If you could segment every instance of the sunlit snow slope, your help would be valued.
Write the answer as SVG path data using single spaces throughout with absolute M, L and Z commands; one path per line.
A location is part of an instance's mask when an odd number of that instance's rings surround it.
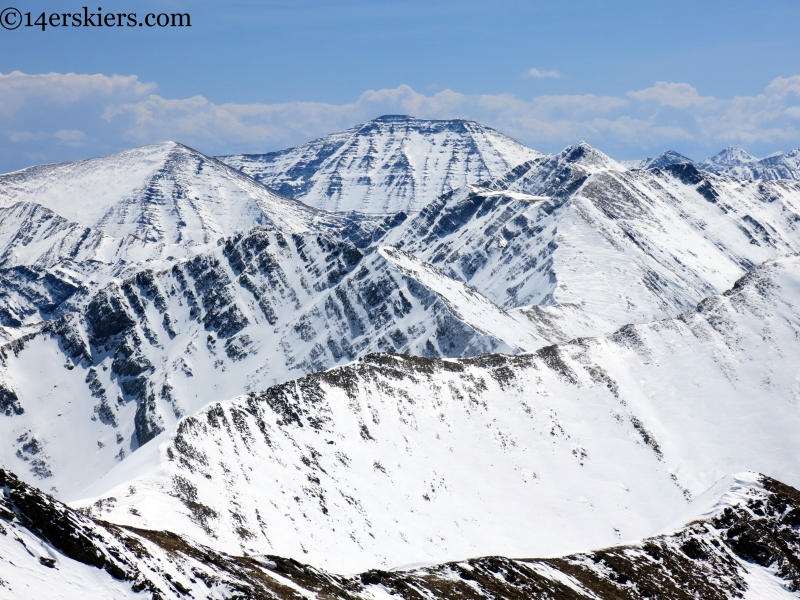
M 288 232 L 309 230 L 315 212 L 301 204 L 275 194 L 219 162 L 178 143 L 166 142 L 138 148 L 105 157 L 76 162 L 39 166 L 0 176 L 0 207 L 9 207 L 20 201 L 40 204 L 66 219 L 113 237 L 132 235 L 149 242 L 202 244 L 253 226 L 269 224 L 281 227 Z
M 0 270 L 0 316 L 6 345 L 0 348 L 0 379 L 7 430 L 2 442 L 7 464 L 22 476 L 60 494 L 75 494 L 179 419 L 205 405 L 355 360 L 371 352 L 392 351 L 427 357 L 466 358 L 485 352 L 528 353 L 553 343 L 610 333 L 623 325 L 674 316 L 711 294 L 721 292 L 755 264 L 799 249 L 800 191 L 794 182 L 741 182 L 699 171 L 687 164 L 633 173 L 584 143 L 556 155 L 528 162 L 487 186 L 468 186 L 440 196 L 418 214 L 367 218 L 310 211 L 309 232 L 263 225 L 194 249 L 131 237 L 114 238 L 69 221 L 38 204 L 20 203 L 6 209 L 0 231 L 7 267 Z M 229 176 L 223 166 L 215 181 Z
M 222 161 L 254 178 L 269 187 L 316 207 L 338 211 L 353 210 L 371 213 L 418 211 L 439 195 L 452 189 L 501 175 L 510 169 L 541 154 L 494 130 L 474 122 L 459 119 L 435 121 L 390 115 L 288 150 L 265 154 L 219 157 Z
M 563 557 L 531 559 L 491 556 L 391 570 L 375 570 L 343 576 L 278 555 L 227 555 L 170 532 L 120 527 L 75 511 L 18 480 L 13 474 L 0 469 L 0 575 L 0 598 L 51 598 L 111 598 L 144 597 L 175 599 L 189 597 L 282 599 L 319 598 L 350 600 L 389 597 L 413 600 L 421 598 L 525 598 L 571 600 L 596 600 L 600 598 L 678 598 L 776 600 L 795 598 L 800 582 L 798 518 L 800 514 L 800 491 L 757 473 L 741 473 L 724 478 L 688 508 L 680 525 L 643 540 Z
M 0 177 L 0 462 L 29 483 L 113 522 L 178 531 L 231 554 L 278 553 L 342 572 L 492 554 L 524 556 L 585 550 L 644 536 L 683 514 L 687 500 L 730 473 L 753 468 L 797 485 L 800 477 L 796 378 L 800 233 L 800 182 L 754 181 L 709 172 L 670 156 L 646 169 L 631 170 L 583 142 L 546 157 L 475 123 L 387 117 L 283 153 L 227 166 L 176 143 L 157 144 L 99 159 L 29 169 Z M 264 167 L 262 184 L 247 176 L 247 165 Z M 266 184 L 314 204 L 316 208 L 269 190 Z M 376 213 L 328 212 L 319 206 Z

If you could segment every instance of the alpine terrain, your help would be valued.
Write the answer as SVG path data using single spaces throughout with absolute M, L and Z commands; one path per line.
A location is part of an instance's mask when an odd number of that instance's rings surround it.
M 178 143 L 165 142 L 77 162 L 32 167 L 0 177 L 0 597 L 195 598 L 796 598 L 800 592 L 800 272 L 800 182 L 792 152 L 758 160 L 733 147 L 700 164 L 671 151 L 646 161 L 618 162 L 583 141 L 546 155 L 472 121 L 387 116 L 279 153 L 212 158 Z
M 781 179 L 800 179 L 800 149 L 795 149 L 787 153 L 779 151 L 761 159 L 754 157 L 739 147 L 731 146 L 724 149 L 717 154 L 700 162 L 696 163 L 697 167 L 707 171 L 722 174 L 727 174 L 742 179 L 764 179 L 768 180 Z M 667 150 L 657 157 L 640 160 L 623 161 L 626 167 L 637 169 L 646 169 L 666 166 L 679 163 L 693 163 L 694 161 L 672 150 Z

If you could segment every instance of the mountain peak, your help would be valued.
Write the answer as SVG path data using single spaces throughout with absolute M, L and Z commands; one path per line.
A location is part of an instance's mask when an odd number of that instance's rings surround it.
M 259 155 L 220 156 L 221 161 L 251 176 L 269 187 L 312 206 L 335 211 L 357 211 L 367 213 L 388 213 L 420 210 L 440 195 L 465 185 L 478 183 L 505 174 L 513 167 L 543 155 L 488 127 L 463 119 L 429 120 L 403 115 L 384 115 L 366 123 L 285 151 Z
M 616 170 L 625 170 L 625 167 L 588 143 L 584 141 L 580 141 L 579 143 L 565 148 L 557 156 L 557 161 L 565 163 L 575 163 L 587 168 L 592 171 L 597 170 L 609 169 Z
M 717 154 L 705 160 L 700 164 L 717 167 L 731 167 L 757 163 L 758 159 L 751 155 L 741 148 L 736 146 L 728 146 Z
M 316 211 L 289 199 L 281 197 L 216 160 L 178 142 L 166 141 L 140 147 L 99 158 L 35 167 L 0 176 L 0 207 L 10 206 L 21 200 L 38 203 L 71 221 L 95 229 L 113 237 L 135 236 L 147 242 L 186 243 L 206 243 L 259 224 L 281 223 L 291 229 L 305 229 L 304 224 Z
M 689 163 L 693 163 L 693 160 L 673 150 L 666 150 L 656 157 L 654 158 L 649 158 L 642 160 L 639 168 L 645 169 L 666 167 L 674 164 Z
M 417 118 L 412 116 L 406 115 L 383 115 L 381 116 L 371 120 L 371 122 L 385 122 L 408 121 L 413 121 L 418 120 Z

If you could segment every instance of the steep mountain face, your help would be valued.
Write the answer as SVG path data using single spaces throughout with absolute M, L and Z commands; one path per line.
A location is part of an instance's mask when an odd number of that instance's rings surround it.
M 498 265 L 513 264 L 510 255 L 521 255 L 519 244 L 530 231 L 530 247 L 538 265 L 548 261 L 549 286 L 533 283 L 542 276 L 529 268 L 491 283 L 490 299 L 507 308 L 528 304 L 581 305 L 586 313 L 617 325 L 663 318 L 693 306 L 705 296 L 724 290 L 746 271 L 765 260 L 800 250 L 800 185 L 796 182 L 739 181 L 700 171 L 690 164 L 678 164 L 659 169 L 628 171 L 592 147 L 582 143 L 555 155 L 523 164 L 504 177 L 486 184 L 509 195 L 515 191 L 549 198 L 526 212 L 522 236 L 514 237 L 508 248 L 471 249 L 473 263 L 487 264 L 486 272 L 494 273 Z M 450 257 L 447 246 L 431 244 L 420 250 L 405 236 L 395 244 L 425 258 L 450 275 L 472 281 L 481 275 L 480 269 L 471 277 L 458 266 L 456 248 L 462 241 L 455 236 Z
M 800 149 L 795 149 L 787 153 L 779 152 L 771 155 L 760 160 L 758 164 L 758 169 L 753 169 L 753 178 L 768 179 L 800 179 Z
M 553 555 L 599 547 L 647 535 L 680 514 L 688 502 L 726 474 L 751 469 L 769 472 L 788 482 L 800 481 L 800 419 L 797 363 L 800 315 L 794 299 L 800 291 L 800 258 L 793 256 L 757 268 L 723 295 L 711 297 L 677 318 L 623 328 L 606 338 L 584 338 L 518 356 L 484 355 L 471 359 L 446 360 L 382 354 L 369 355 L 358 362 L 224 402 L 211 403 L 144 448 L 141 462 L 123 462 L 87 492 L 94 496 L 75 505 L 90 508 L 97 517 L 140 528 L 172 528 L 228 553 L 273 553 L 305 560 L 334 571 L 347 572 L 486 554 Z
M 720 482 L 703 502 L 694 507 L 691 522 L 659 536 L 590 553 L 547 559 L 510 559 L 497 556 L 389 572 L 376 569 L 353 576 L 335 575 L 280 556 L 229 556 L 169 532 L 128 528 L 90 519 L 34 489 L 1 469 L 0 524 L 3 570 L 0 591 L 12 597 L 49 597 L 55 588 L 63 598 L 140 598 L 142 593 L 161 599 L 192 597 L 294 599 L 313 597 L 339 598 L 349 600 L 391 596 L 416 600 L 425 597 L 481 599 L 488 597 L 582 600 L 613 597 L 628 600 L 656 597 L 666 599 L 795 598 L 800 585 L 798 564 L 800 492 L 768 477 L 747 472 Z
M 551 313 L 570 312 L 564 323 L 584 323 L 578 328 L 567 328 L 572 335 L 595 335 L 632 322 L 639 323 L 670 316 L 693 306 L 707 295 L 723 291 L 752 267 L 774 257 L 799 250 L 800 188 L 796 182 L 741 182 L 699 171 L 691 165 L 679 164 L 660 169 L 631 172 L 585 143 L 522 165 L 503 177 L 486 183 L 486 187 L 472 186 L 444 195 L 380 239 L 378 243 L 400 249 L 434 266 L 445 276 L 464 283 L 506 310 L 528 311 L 549 308 Z
M 729 146 L 724 149 L 714 156 L 707 159 L 700 164 L 704 167 L 708 170 L 724 170 L 732 168 L 758 164 L 758 159 L 737 146 Z
M 302 232 L 311 229 L 316 213 L 302 204 L 276 194 L 219 162 L 177 143 L 167 142 L 134 149 L 109 156 L 77 162 L 39 166 L 0 176 L 0 207 L 9 207 L 20 201 L 39 204 L 66 219 L 112 237 L 134 236 L 147 242 L 190 245 L 211 243 L 223 236 L 246 230 L 255 225 L 273 225 L 287 232 Z
M 491 351 L 518 352 L 546 345 L 554 327 L 539 315 L 509 317 L 498 307 L 470 289 L 466 295 L 477 308 L 469 313 L 469 302 L 460 302 L 447 290 L 436 291 L 437 281 L 401 268 L 378 251 L 363 252 L 349 242 L 320 234 L 287 236 L 273 228 L 253 228 L 248 234 L 229 238 L 215 251 L 177 262 L 169 269 L 139 270 L 135 275 L 113 282 L 82 301 L 80 309 L 36 325 L 0 348 L 0 376 L 7 399 L 3 407 L 9 418 L 1 421 L 6 462 L 21 473 L 47 480 L 49 486 L 66 495 L 92 481 L 184 415 L 192 413 L 211 400 L 229 398 L 353 360 L 372 351 L 395 351 L 424 356 L 462 357 Z M 487 310 L 498 316 L 498 323 L 486 323 Z
M 266 154 L 226 156 L 219 159 L 271 188 L 314 207 L 335 211 L 358 211 L 368 213 L 389 213 L 401 211 L 419 211 L 441 194 L 468 184 L 499 176 L 519 164 L 542 155 L 491 129 L 471 121 L 457 120 L 434 121 L 392 115 L 382 117 L 340 133 L 330 135 L 295 148 Z
M 77 309 L 93 294 L 116 277 L 124 277 L 141 269 L 143 264 L 151 268 L 167 268 L 178 258 L 190 256 L 202 247 L 180 244 L 149 243 L 132 235 L 116 238 L 103 234 L 101 231 L 67 220 L 38 203 L 18 202 L 6 208 L 0 208 L 0 315 L 0 324 L 14 327 L 53 319 Z
M 78 309 L 111 281 L 127 278 L 142 270 L 171 269 L 176 262 L 215 249 L 219 240 L 259 225 L 279 228 L 285 235 L 345 230 L 357 237 L 371 231 L 383 221 L 356 215 L 324 213 L 270 191 L 253 180 L 180 144 L 166 143 L 143 147 L 104 158 L 32 168 L 0 177 L 0 325 L 11 326 L 54 318 Z

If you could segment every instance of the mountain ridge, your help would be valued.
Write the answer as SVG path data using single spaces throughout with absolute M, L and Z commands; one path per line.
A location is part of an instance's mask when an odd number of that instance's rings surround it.
M 728 146 L 717 154 L 702 161 L 695 161 L 671 150 L 667 150 L 657 157 L 638 160 L 621 161 L 626 167 L 634 169 L 645 169 L 665 167 L 672 164 L 687 163 L 692 163 L 698 168 L 714 173 L 728 175 L 742 179 L 753 180 L 774 180 L 785 179 L 796 180 L 800 179 L 800 149 L 795 149 L 787 153 L 777 152 L 760 159 L 753 156 L 737 146 Z
M 13 558 L 17 570 L 3 573 L 10 579 L 0 581 L 0 590 L 35 598 L 49 592 L 56 581 L 63 598 L 83 598 L 90 587 L 97 598 L 138 596 L 143 591 L 162 599 L 203 596 L 213 587 L 217 597 L 295 599 L 319 596 L 351 600 L 386 595 L 417 600 L 422 592 L 430 597 L 525 597 L 585 600 L 611 596 L 628 599 L 647 597 L 680 598 L 699 594 L 704 598 L 794 598 L 800 585 L 800 573 L 795 558 L 800 546 L 796 530 L 800 499 L 798 491 L 768 477 L 752 473 L 738 474 L 716 484 L 717 505 L 698 519 L 659 536 L 583 554 L 546 559 L 511 559 L 500 556 L 467 559 L 452 563 L 392 570 L 372 570 L 355 575 L 339 576 L 277 555 L 230 556 L 196 544 L 184 537 L 169 532 L 120 527 L 87 517 L 19 481 L 13 474 L 0 469 L 0 529 L 4 534 L 0 541 L 5 556 Z

